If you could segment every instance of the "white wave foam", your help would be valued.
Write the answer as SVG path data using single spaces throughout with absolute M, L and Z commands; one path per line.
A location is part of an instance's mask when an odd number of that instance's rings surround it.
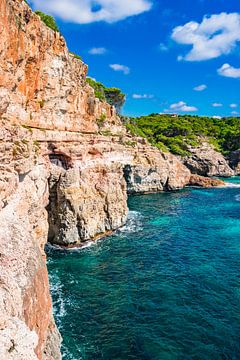
M 240 194 L 239 194 L 235 196 L 235 200 L 239 202 L 240 202 Z
M 72 247 L 72 248 L 63 247 L 58 245 L 54 245 L 49 243 L 47 243 L 46 247 L 48 251 L 55 251 L 70 252 L 74 252 L 82 250 L 90 247 L 94 245 L 99 242 L 102 238 L 98 239 L 93 241 L 91 240 L 81 244 L 81 246 Z M 47 262 L 51 262 L 51 258 L 47 260 L 49 261 Z
M 143 229 L 142 220 L 142 216 L 140 212 L 136 211 L 129 211 L 128 217 L 125 225 L 118 230 L 117 233 L 121 233 L 124 234 L 129 233 L 133 233 L 144 230 Z M 107 238 L 106 237 L 102 237 L 98 239 L 93 241 L 91 240 L 86 242 L 80 245 L 82 246 L 78 246 L 71 248 L 64 248 L 58 245 L 53 245 L 49 243 L 46 246 L 49 251 L 53 251 L 55 250 L 67 252 L 78 252 L 85 249 L 90 248 L 97 245 L 100 242 Z M 47 261 L 51 262 L 51 258 Z
M 130 211 L 128 215 L 127 221 L 125 225 L 118 231 L 121 233 L 132 233 L 136 232 L 141 231 L 143 230 L 142 221 L 142 216 L 140 212 L 134 211 Z
M 57 318 L 61 318 L 65 316 L 66 314 L 65 304 L 66 300 L 63 295 L 63 286 L 59 278 L 56 274 L 49 276 L 50 284 L 50 290 L 52 295 L 54 295 L 53 308 L 54 314 Z
M 231 188 L 240 188 L 240 184 L 233 183 L 227 182 L 226 183 L 226 187 Z

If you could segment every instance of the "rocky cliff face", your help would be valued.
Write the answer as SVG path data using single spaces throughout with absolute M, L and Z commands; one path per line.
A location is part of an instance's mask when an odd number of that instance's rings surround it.
M 235 174 L 236 175 L 240 175 L 240 149 L 235 151 L 234 151 L 230 153 L 229 158 L 229 163 L 232 169 L 234 170 Z
M 59 345 L 60 337 L 54 323 L 51 310 L 51 300 L 49 292 L 48 277 L 45 261 L 44 245 L 46 241 L 48 225 L 45 207 L 48 202 L 48 191 L 47 180 L 49 173 L 44 165 L 38 164 L 31 170 L 19 184 L 15 192 L 6 201 L 5 206 L 0 213 L 0 278 L 1 282 L 0 291 L 0 359 L 60 359 Z
M 217 176 L 228 177 L 234 175 L 234 171 L 229 165 L 227 161 L 222 154 L 214 150 L 213 146 L 203 139 L 201 145 L 196 147 L 189 147 L 189 152 L 190 150 L 191 155 L 183 159 L 183 163 L 188 167 L 193 174 L 197 174 L 203 176 Z
M 164 154 L 147 144 L 144 140 L 127 135 L 113 107 L 95 98 L 93 89 L 85 82 L 87 66 L 81 61 L 69 55 L 64 39 L 60 35 L 47 28 L 23 0 L 1 0 L 0 5 L 0 142 L 1 151 L 0 172 L 0 315 L 0 359 L 23 360 L 30 359 L 57 360 L 61 358 L 60 351 L 60 338 L 53 319 L 44 248 L 48 238 L 51 242 L 66 246 L 79 245 L 83 242 L 107 234 L 124 224 L 127 214 L 127 188 L 129 193 L 139 193 L 178 189 L 189 183 L 190 171 L 173 156 Z
M 116 136 L 88 135 L 78 136 L 79 141 L 63 145 L 55 144 L 55 155 L 52 153 L 52 162 L 50 182 L 49 225 L 49 240 L 53 243 L 66 246 L 79 245 L 86 241 L 100 237 L 120 227 L 125 223 L 128 211 L 127 204 L 127 193 L 139 193 L 154 192 L 166 190 L 175 190 L 183 187 L 189 182 L 190 172 L 172 154 L 164 154 L 147 144 L 140 138 L 133 139 L 126 136 Z M 63 155 L 57 154 L 65 154 L 65 165 Z

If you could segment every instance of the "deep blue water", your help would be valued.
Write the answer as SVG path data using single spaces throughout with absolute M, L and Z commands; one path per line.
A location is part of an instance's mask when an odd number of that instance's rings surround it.
M 64 360 L 219 360 L 223 359 L 240 360 L 240 187 L 220 189 L 188 189 L 178 192 L 133 197 L 129 199 L 130 214 L 128 224 L 120 231 L 108 238 L 82 250 L 68 252 L 50 251 L 48 264 L 50 275 L 56 320 L 64 339 L 63 344 Z M 235 178 L 231 181 L 240 184 L 240 178 Z

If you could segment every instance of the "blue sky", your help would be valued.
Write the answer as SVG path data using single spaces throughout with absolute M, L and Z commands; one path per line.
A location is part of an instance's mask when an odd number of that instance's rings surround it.
M 125 115 L 137 116 L 150 113 L 173 112 L 215 116 L 223 116 L 238 115 L 240 110 L 240 0 L 95 0 L 31 0 L 34 10 L 39 9 L 55 16 L 61 31 L 66 39 L 69 49 L 82 56 L 83 60 L 89 65 L 89 75 L 108 86 L 115 86 L 121 88 L 123 92 L 127 94 L 127 100 L 123 111 Z

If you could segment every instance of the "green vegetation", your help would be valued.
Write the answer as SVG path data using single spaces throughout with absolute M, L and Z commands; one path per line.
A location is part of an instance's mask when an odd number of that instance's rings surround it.
M 120 89 L 116 88 L 109 88 L 105 87 L 102 83 L 98 82 L 91 78 L 87 78 L 86 80 L 89 85 L 94 89 L 95 95 L 98 98 L 102 101 L 107 101 L 110 105 L 115 106 L 116 109 L 119 114 L 125 101 L 125 94 L 122 93 Z
M 33 132 L 33 129 L 29 126 L 23 124 L 22 126 L 21 124 L 22 128 L 23 128 L 27 130 L 31 133 Z
M 105 130 L 103 131 L 102 131 L 98 134 L 105 136 L 113 136 L 112 132 L 109 130 Z
M 240 118 L 234 118 L 232 117 L 219 119 L 207 117 L 203 117 L 186 115 L 178 116 L 151 114 L 152 115 L 135 118 L 128 118 L 124 120 L 127 128 L 133 135 L 140 136 L 147 138 L 150 143 L 164 151 L 170 151 L 175 154 L 182 156 L 189 155 L 188 146 L 196 146 L 202 142 L 203 137 L 207 137 L 209 142 L 219 151 L 226 155 L 230 152 L 240 148 Z
M 76 54 L 72 52 L 68 52 L 73 56 L 74 56 L 75 59 L 82 60 L 82 57 L 81 56 Z
M 42 12 L 38 10 L 36 11 L 35 12 L 48 27 L 57 32 L 59 32 L 59 29 L 54 18 L 52 16 L 45 14 Z
M 105 86 L 104 91 L 104 92 L 106 100 L 110 105 L 115 106 L 116 110 L 120 113 L 120 111 L 125 102 L 125 94 L 122 93 L 120 89 L 114 87 L 110 88 L 106 88 Z
M 102 101 L 106 101 L 104 90 L 105 86 L 99 82 L 97 82 L 91 78 L 88 77 L 86 80 L 89 85 L 94 89 L 95 95 L 98 99 Z
M 96 121 L 98 125 L 100 128 L 103 127 L 106 120 L 106 114 L 101 114 L 100 119 L 99 117 Z
M 137 142 L 135 141 L 126 140 L 124 141 L 125 140 L 120 140 L 120 143 L 125 146 L 135 147 L 137 144 Z

